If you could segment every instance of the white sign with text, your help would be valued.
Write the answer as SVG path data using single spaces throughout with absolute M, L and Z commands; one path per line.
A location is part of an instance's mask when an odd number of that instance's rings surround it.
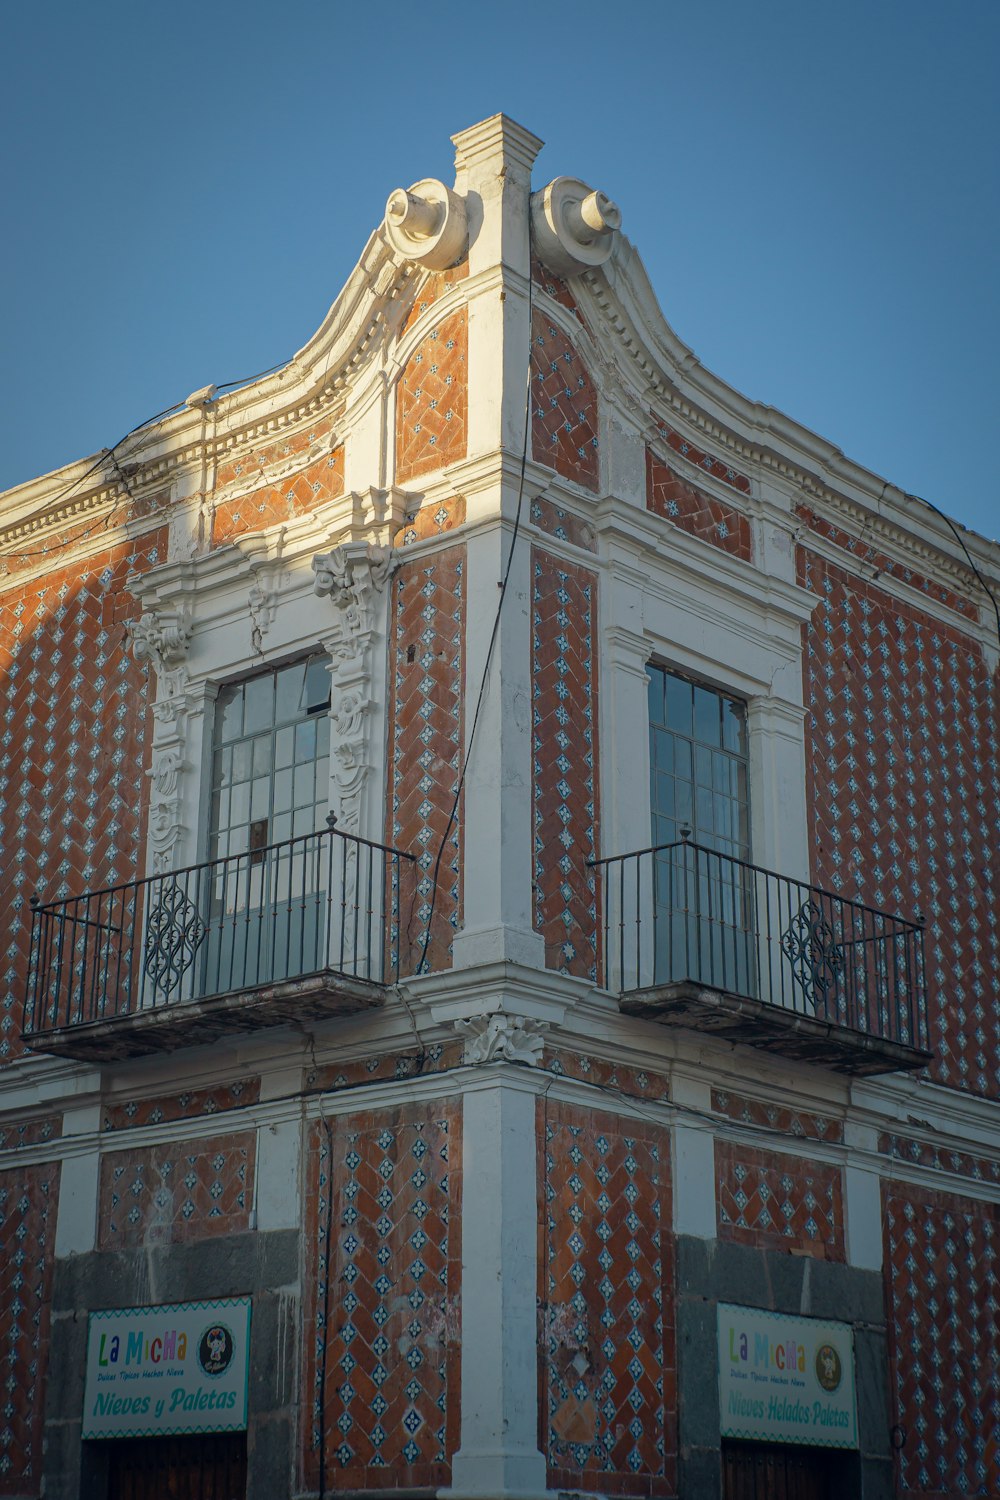
M 88 1439 L 234 1431 L 246 1429 L 251 1298 L 235 1298 L 206 1302 L 98 1311 L 90 1313 L 82 1437 Z
M 728 1304 L 718 1304 L 718 1355 L 721 1437 L 843 1448 L 858 1447 L 852 1327 L 843 1323 L 790 1316 Z

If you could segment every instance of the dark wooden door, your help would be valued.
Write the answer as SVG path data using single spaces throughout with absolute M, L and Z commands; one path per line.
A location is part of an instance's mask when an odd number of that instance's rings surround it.
M 114 1441 L 110 1444 L 108 1500 L 245 1500 L 247 1463 L 245 1433 Z
M 722 1459 L 723 1479 L 723 1500 L 839 1500 L 845 1492 L 842 1488 L 844 1457 L 836 1451 L 754 1443 L 723 1443 Z

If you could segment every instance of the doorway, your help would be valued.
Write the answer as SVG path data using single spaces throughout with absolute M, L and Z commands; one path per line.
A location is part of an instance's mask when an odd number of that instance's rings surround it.
M 747 1442 L 722 1441 L 722 1500 L 838 1500 L 855 1491 L 851 1483 L 853 1468 L 851 1456 L 835 1449 L 803 1448 L 788 1445 Z
M 246 1433 L 239 1433 L 119 1440 L 109 1443 L 107 1500 L 245 1500 L 247 1473 Z

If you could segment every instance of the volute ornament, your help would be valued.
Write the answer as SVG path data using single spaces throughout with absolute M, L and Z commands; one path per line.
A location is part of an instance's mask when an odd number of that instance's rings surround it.
M 387 201 L 384 223 L 387 235 L 393 247 L 402 258 L 436 271 L 448 268 L 463 258 L 468 244 L 468 225 L 464 200 L 438 180 L 425 178 L 408 189 L 396 188 Z
M 621 226 L 621 210 L 610 198 L 576 178 L 564 176 L 555 179 L 531 197 L 531 219 L 535 250 L 547 268 L 561 276 L 577 274 L 604 264 L 613 252 L 617 233 Z

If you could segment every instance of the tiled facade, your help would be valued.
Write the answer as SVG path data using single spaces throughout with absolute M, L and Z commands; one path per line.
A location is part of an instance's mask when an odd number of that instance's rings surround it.
M 655 1070 L 615 1063 L 584 1053 L 573 1052 L 566 1048 L 546 1048 L 543 1055 L 543 1065 L 557 1076 L 579 1080 L 617 1096 L 664 1101 L 669 1098 L 669 1082 L 665 1075 Z
M 451 1458 L 458 1445 L 460 1412 L 459 1349 L 461 1334 L 461 1139 L 455 1107 L 441 1102 L 426 1108 L 410 1106 L 382 1113 L 361 1113 L 313 1125 L 310 1138 L 308 1216 L 303 1455 L 304 1481 L 315 1489 L 320 1475 L 320 1443 L 325 1441 L 325 1477 L 329 1490 L 437 1487 L 449 1483 Z
M 257 1102 L 260 1095 L 260 1076 L 253 1076 L 235 1080 L 229 1084 L 149 1098 L 130 1099 L 123 1102 L 105 1105 L 102 1117 L 102 1127 L 105 1133 L 225 1113 Z
M 933 1076 L 943 1084 L 994 1097 L 1000 1095 L 1000 999 L 994 977 L 1000 969 L 1000 908 L 993 876 L 995 831 L 1000 821 L 1000 746 L 997 735 L 1000 680 L 968 637 L 887 593 L 884 588 L 802 547 L 799 556 L 799 579 L 820 601 L 805 632 L 806 745 L 813 880 L 824 888 L 909 917 L 925 915 L 929 1045 L 934 1050 Z
M 420 959 L 426 942 L 425 968 L 448 966 L 453 930 L 461 921 L 462 808 L 460 804 L 442 855 L 434 891 L 435 868 L 456 793 L 464 744 L 464 644 L 465 638 L 464 547 L 452 547 L 400 567 L 393 580 L 390 656 L 390 776 L 387 838 L 394 846 L 418 852 L 417 880 L 401 891 L 399 947 L 401 971 L 408 972 Z
M 878 1150 L 899 1162 L 930 1169 L 935 1172 L 954 1173 L 977 1183 L 983 1182 L 1000 1186 L 1000 1159 L 983 1157 L 972 1153 L 934 1146 L 897 1132 L 881 1132 L 878 1141 Z
M 0 1495 L 21 1496 L 39 1494 L 42 1469 L 42 1426 L 45 1403 L 48 1340 L 60 1174 L 58 1162 L 0 1171 L 0 1342 Z
M 466 517 L 466 504 L 464 496 L 457 496 L 452 499 L 422 505 L 414 513 L 407 515 L 404 525 L 394 538 L 394 547 L 405 547 L 428 538 L 441 536 L 464 524 Z
M 760 1127 L 777 1135 L 820 1140 L 832 1143 L 842 1143 L 844 1134 L 842 1120 L 811 1112 L 771 1104 L 740 1094 L 713 1088 L 711 1097 L 712 1109 L 729 1118 L 744 1124 Z
M 731 465 L 699 447 L 689 439 L 685 438 L 665 423 L 656 421 L 658 438 L 670 449 L 688 463 L 726 484 L 742 495 L 749 496 L 751 492 L 750 478 Z
M 532 705 L 532 771 L 535 928 L 545 936 L 546 966 L 596 979 L 598 966 L 598 900 L 596 876 L 584 861 L 597 857 L 599 836 L 597 722 L 598 679 L 595 640 L 597 617 L 597 576 L 585 568 L 559 560 L 540 548 L 531 548 Z
M 154 1145 L 108 1152 L 101 1157 L 98 1209 L 98 1243 L 102 1250 L 181 1243 L 238 1232 L 249 1227 L 252 1209 L 256 1137 L 252 1131 L 195 1140 L 163 1140 Z
M 781 1250 L 836 1261 L 845 1260 L 843 1189 L 840 1169 L 832 1165 L 715 1138 L 718 1238 L 761 1248 Z
M 0 594 L 0 816 L 17 843 L 0 876 L 0 906 L 10 917 L 0 975 L 0 1061 L 18 1057 L 30 931 L 29 898 L 37 892 L 50 899 L 132 879 L 142 873 L 145 799 L 136 795 L 148 763 L 149 680 L 127 647 L 127 622 L 139 613 L 125 580 L 166 559 L 166 533 L 158 528 L 136 542 L 122 543 L 83 561 L 58 558 L 46 576 Z
M 531 502 L 530 519 L 541 532 L 590 552 L 596 552 L 596 541 L 593 527 L 584 520 L 543 497 L 538 497 Z
M 535 309 L 532 321 L 531 403 L 532 407 L 531 452 L 534 459 L 555 469 L 560 475 L 593 492 L 599 489 L 599 420 L 596 388 L 579 354 L 566 334 L 549 319 L 544 310 Z
M 328 449 L 296 472 L 272 480 L 268 480 L 266 463 L 262 455 L 252 454 L 241 463 L 232 465 L 235 475 L 248 481 L 254 477 L 254 464 L 258 464 L 261 484 L 232 498 L 222 497 L 213 510 L 212 529 L 212 546 L 220 546 L 248 533 L 254 533 L 309 513 L 317 506 L 342 494 L 344 487 L 344 446 L 328 447 L 318 436 L 309 446 Z
M 665 1130 L 615 1116 L 541 1101 L 538 1107 L 540 1166 L 539 1282 L 541 1441 L 552 1489 L 666 1497 L 676 1492 L 676 1366 L 674 1320 L 674 1284 L 668 1135 Z
M 468 317 L 465 307 L 447 315 L 423 338 L 408 360 L 397 387 L 396 453 L 396 482 L 402 485 L 466 456 L 468 415 L 468 377 L 467 373 Z
M 899 1183 L 886 1183 L 883 1187 L 886 1283 L 892 1357 L 894 1421 L 905 1437 L 896 1454 L 897 1494 L 904 1500 L 947 1500 L 956 1495 L 992 1496 L 1000 1491 L 1000 1214 L 996 1206 Z
M 710 496 L 690 484 L 677 472 L 658 457 L 651 448 L 646 449 L 646 499 L 647 509 L 687 532 L 734 556 L 746 561 L 752 560 L 752 530 L 748 518 L 734 506 Z

